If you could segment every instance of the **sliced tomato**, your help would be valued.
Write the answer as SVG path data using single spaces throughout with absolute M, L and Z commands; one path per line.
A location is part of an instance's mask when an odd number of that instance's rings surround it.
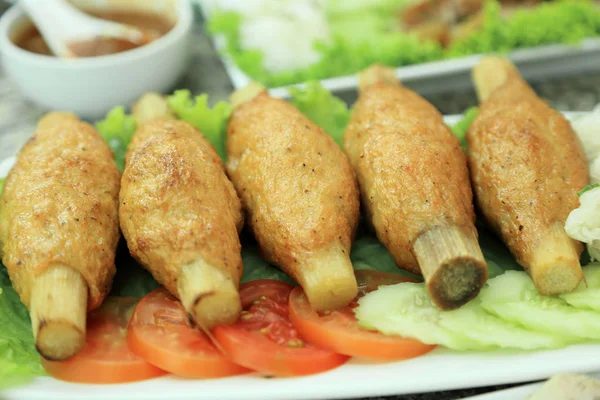
M 288 313 L 289 296 L 293 287 L 285 283 L 274 280 L 256 280 L 240 286 L 240 297 L 244 309 L 238 321 L 232 325 L 216 327 L 213 331 L 214 336 L 224 350 L 236 363 L 268 375 L 279 376 L 293 376 L 313 374 L 334 368 L 346 362 L 349 357 L 325 350 L 304 341 L 290 321 Z
M 381 285 L 390 285 L 411 280 L 398 274 L 369 271 L 356 271 L 357 280 L 359 287 L 359 297 L 348 306 L 340 309 L 318 313 L 312 309 L 304 293 L 300 287 L 295 288 L 290 295 L 290 318 L 302 337 L 316 345 L 345 355 L 374 359 L 399 360 L 417 357 L 431 351 L 435 346 L 423 344 L 417 340 L 385 335 L 377 332 L 368 330 L 360 326 L 354 315 L 353 309 L 358 305 L 357 299 Z
M 128 347 L 126 337 L 126 331 L 129 320 L 133 312 L 137 299 L 130 298 L 108 297 L 100 308 L 87 315 L 86 344 L 82 350 L 73 357 L 65 361 L 49 361 L 42 358 L 42 364 L 45 370 L 53 377 L 67 381 L 85 383 L 119 383 L 143 380 L 160 376 L 167 373 L 146 361 L 132 352 Z
M 188 319 L 187 314 L 180 302 L 164 288 L 159 288 L 145 296 L 139 303 L 132 317 L 128 332 L 128 343 L 133 352 L 153 364 L 176 375 L 191 378 L 208 378 L 221 377 L 247 373 L 249 370 L 228 360 L 212 343 L 209 337 L 203 332 L 191 326 Z

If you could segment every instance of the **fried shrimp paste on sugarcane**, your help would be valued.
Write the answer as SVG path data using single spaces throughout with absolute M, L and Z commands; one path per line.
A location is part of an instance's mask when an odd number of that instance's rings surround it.
M 205 329 L 236 321 L 241 309 L 238 287 L 243 270 L 238 229 L 241 224 L 241 204 L 226 175 L 215 151 L 208 142 L 196 141 L 178 133 L 183 125 L 171 122 L 161 122 L 173 127 L 175 132 L 153 135 L 133 153 L 123 175 L 120 196 L 120 217 L 121 227 L 131 253 L 152 275 L 174 295 L 179 298 L 192 319 Z
M 247 218 L 264 256 L 291 276 L 302 286 L 312 307 L 318 310 L 332 309 L 348 304 L 357 294 L 357 285 L 349 255 L 359 215 L 359 195 L 354 173 L 346 157 L 333 139 L 290 104 L 282 100 L 271 98 L 262 87 L 254 84 L 233 94 L 232 98 L 235 108 L 228 125 L 227 170 L 247 212 Z
M 119 237 L 118 216 L 118 198 L 120 174 L 115 164 L 111 150 L 92 126 L 67 113 L 49 113 L 41 119 L 34 135 L 21 150 L 6 180 L 0 203 L 0 252 L 16 291 L 30 312 L 37 349 L 45 358 L 56 360 L 68 359 L 85 345 L 86 312 L 99 306 L 109 291 L 115 271 L 115 254 Z
M 399 267 L 424 276 L 429 294 L 441 309 L 452 309 L 460 306 L 476 296 L 487 279 L 487 267 L 478 244 L 473 203 L 466 158 L 457 139 L 444 123 L 441 114 L 429 103 L 414 92 L 401 86 L 391 69 L 374 65 L 360 75 L 360 94 L 344 136 L 344 147 L 357 174 L 364 206 L 378 237 L 390 252 Z
M 199 148 L 204 150 L 205 155 L 209 158 L 212 163 L 219 166 L 224 173 L 225 170 L 222 161 L 212 145 L 199 130 L 187 122 L 179 120 L 169 120 L 159 119 L 144 123 L 141 127 L 137 129 L 127 149 L 125 160 L 127 166 L 133 153 L 138 149 L 149 139 L 157 135 L 167 134 L 168 135 L 175 134 L 192 139 Z M 234 217 L 238 231 L 241 232 L 244 223 L 243 214 L 239 198 L 232 183 L 227 179 L 224 184 L 228 194 L 224 200 L 229 202 L 229 206 Z M 151 112 L 141 109 L 148 118 L 151 116 Z
M 479 208 L 489 223 L 500 235 L 517 260 L 529 274 L 541 295 L 554 295 L 574 290 L 583 278 L 579 260 L 583 248 L 582 244 L 569 238 L 564 229 L 565 220 L 571 211 L 579 205 L 577 192 L 588 183 L 588 169 L 582 147 L 569 122 L 536 95 L 509 61 L 498 57 L 485 57 L 473 70 L 473 78 L 481 104 L 476 118 L 468 130 L 467 138 L 471 176 Z

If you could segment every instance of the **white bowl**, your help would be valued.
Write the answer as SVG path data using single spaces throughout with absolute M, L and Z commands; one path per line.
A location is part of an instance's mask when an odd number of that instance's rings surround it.
M 149 91 L 164 92 L 171 90 L 188 65 L 188 41 L 193 23 L 193 10 L 189 0 L 119 0 L 119 2 L 109 2 L 105 0 L 72 0 L 78 7 L 89 8 L 106 9 L 108 5 L 125 9 L 149 9 L 176 20 L 176 24 L 166 35 L 151 43 L 132 50 L 106 56 L 66 60 L 32 53 L 20 48 L 13 43 L 12 39 L 21 32 L 28 20 L 26 14 L 18 4 L 13 6 L 3 14 L 0 20 L 0 52 L 5 70 L 27 98 L 45 108 L 51 110 L 72 111 L 82 118 L 93 119 L 100 118 L 116 105 L 128 106 L 145 92 Z

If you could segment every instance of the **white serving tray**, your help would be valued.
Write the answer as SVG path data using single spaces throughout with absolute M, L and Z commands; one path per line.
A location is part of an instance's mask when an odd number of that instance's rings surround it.
M 562 76 L 585 71 L 600 71 L 600 38 L 589 38 L 576 45 L 550 45 L 527 49 L 522 49 L 511 52 L 507 55 L 515 64 L 525 79 L 532 81 L 553 76 Z M 466 57 L 412 65 L 396 68 L 396 74 L 404 84 L 423 95 L 448 92 L 456 90 L 464 90 L 472 87 L 470 75 L 471 70 L 484 55 L 480 54 Z M 321 80 L 321 84 L 330 91 L 334 93 L 347 92 L 355 92 L 358 86 L 356 75 L 349 75 Z M 222 61 L 235 89 L 242 88 L 253 80 L 239 69 L 228 55 L 221 53 Z M 288 87 L 305 87 L 303 83 L 273 88 L 268 91 L 272 97 L 289 98 Z M 215 47 L 222 53 L 225 43 L 224 38 L 214 38 Z
M 454 352 L 441 347 L 424 356 L 401 362 L 374 362 L 355 359 L 337 369 L 311 376 L 292 378 L 264 379 L 257 374 L 218 379 L 188 380 L 169 376 L 137 383 L 109 385 L 70 384 L 47 377 L 38 378 L 28 385 L 0 392 L 0 400 L 72 400 L 84 398 L 88 400 L 113 400 L 122 399 L 133 400 L 172 399 L 241 400 L 305 400 L 354 398 L 429 392 L 544 380 L 561 372 L 582 373 L 592 373 L 600 370 L 600 343 L 571 346 L 557 350 L 530 352 L 497 351 L 491 352 Z M 14 156 L 0 163 L 0 178 L 4 177 L 14 162 Z M 446 116 L 445 121 L 450 125 L 456 123 L 461 116 Z M 566 113 L 568 119 L 578 114 Z

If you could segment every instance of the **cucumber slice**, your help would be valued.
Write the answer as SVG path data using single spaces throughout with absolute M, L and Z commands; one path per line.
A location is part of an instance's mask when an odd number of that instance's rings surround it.
M 455 350 L 465 350 L 470 348 L 471 341 L 460 333 L 453 333 L 439 325 L 441 311 L 436 307 L 429 297 L 423 284 L 407 283 L 381 287 L 359 299 L 359 305 L 354 311 L 360 325 L 368 329 L 374 329 L 385 334 L 394 334 L 409 338 L 414 338 L 426 344 L 439 344 Z
M 487 311 L 501 318 L 523 326 L 529 329 L 559 335 L 569 342 L 580 342 L 586 339 L 600 339 L 600 313 L 587 310 L 576 309 L 558 297 L 543 296 L 539 295 L 532 281 L 525 272 L 507 271 L 506 273 L 490 280 L 487 287 L 482 290 L 480 298 L 482 307 Z
M 600 312 L 600 263 L 593 263 L 583 268 L 586 282 L 581 283 L 576 291 L 560 295 L 560 297 L 572 306 L 579 309 L 586 309 Z
M 438 344 L 456 350 L 483 350 L 497 348 L 504 348 L 530 350 L 544 348 L 561 348 L 567 343 L 559 335 L 527 329 L 486 312 L 481 306 L 478 298 L 457 310 L 446 312 L 439 310 L 430 299 L 423 284 L 403 283 L 397 285 L 382 287 L 359 300 L 359 305 L 355 310 L 356 316 L 362 326 L 380 331 L 385 334 L 396 334 L 401 336 L 414 338 L 428 344 Z
M 456 333 L 461 333 L 471 339 L 474 350 L 478 345 L 481 349 L 490 348 L 497 348 L 530 350 L 546 348 L 559 348 L 565 346 L 566 342 L 558 335 L 530 330 L 508 321 L 499 318 L 487 312 L 481 308 L 480 301 L 477 299 L 456 310 L 442 313 L 440 325 L 444 328 Z

